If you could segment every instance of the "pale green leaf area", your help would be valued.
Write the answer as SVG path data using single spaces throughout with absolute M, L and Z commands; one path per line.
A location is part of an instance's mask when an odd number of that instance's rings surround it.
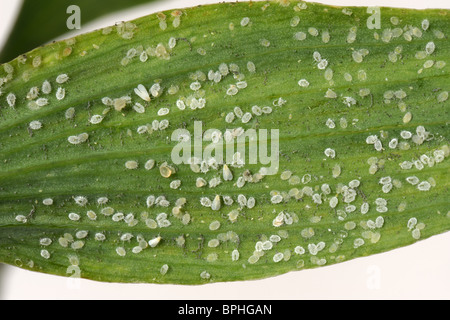
M 30 270 L 64 276 L 78 276 L 96 281 L 192 284 L 265 278 L 291 271 L 325 266 L 398 248 L 450 230 L 449 200 L 449 127 L 449 25 L 448 10 L 418 10 L 381 8 L 381 29 L 368 29 L 366 22 L 370 15 L 365 7 L 339 8 L 309 2 L 261 2 L 219 4 L 159 13 L 39 48 L 0 67 L 0 261 Z M 279 169 L 276 175 L 264 175 L 265 164 L 228 164 L 232 178 L 222 164 L 209 161 L 198 165 L 172 164 L 171 152 L 178 142 L 171 139 L 174 131 L 183 127 L 193 135 L 195 121 L 202 121 L 202 130 L 219 129 L 224 137 L 238 137 L 240 129 L 279 129 Z M 141 83 L 150 94 L 147 102 L 134 91 Z

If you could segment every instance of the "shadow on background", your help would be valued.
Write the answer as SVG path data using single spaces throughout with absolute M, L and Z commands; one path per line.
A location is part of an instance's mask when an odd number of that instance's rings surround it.
M 4 288 L 5 278 L 5 273 L 6 269 L 4 265 L 0 263 L 0 300 L 3 300 L 4 296 L 4 291 L 3 293 Z
M 142 4 L 151 2 L 156 0 L 109 0 L 108 5 L 104 5 L 104 2 L 87 0 L 75 0 L 70 2 L 58 0 L 34 1 L 36 0 L 24 0 L 12 30 L 0 54 L 0 63 L 9 61 L 35 48 L 48 42 L 62 34 L 70 31 L 67 25 L 67 21 L 70 17 L 68 10 L 70 4 L 77 5 L 81 12 L 81 21 L 83 24 L 109 13 L 133 7 Z

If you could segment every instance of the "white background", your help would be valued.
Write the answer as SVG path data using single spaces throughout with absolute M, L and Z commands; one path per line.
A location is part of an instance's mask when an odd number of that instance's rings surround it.
M 2 267 L 0 275 L 0 299 L 144 299 L 149 300 L 170 299 L 276 299 L 446 299 L 450 299 L 450 231 L 409 246 L 388 252 L 316 269 L 291 272 L 287 274 L 263 280 L 211 284 L 199 286 L 158 285 L 150 284 L 126 284 L 102 283 L 86 280 L 76 280 L 31 272 L 8 266 Z M 200 4 L 220 2 L 217 0 L 166 0 L 159 4 L 151 4 L 116 14 L 110 15 L 93 23 L 82 25 L 82 33 L 113 24 L 117 21 L 128 20 L 162 10 L 192 6 Z M 323 0 L 322 3 L 333 5 L 366 6 L 390 6 L 414 8 L 449 8 L 449 0 L 429 0 L 425 1 L 401 0 Z M 17 0 L 0 1 L 0 48 L 4 42 L 21 2 Z

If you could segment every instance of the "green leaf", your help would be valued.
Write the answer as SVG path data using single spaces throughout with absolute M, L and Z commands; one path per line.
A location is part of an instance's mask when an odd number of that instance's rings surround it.
M 150 2 L 153 0 L 130 0 L 126 1 L 120 0 L 114 0 L 108 1 L 108 5 L 100 5 L 98 1 L 80 0 L 68 2 L 53 0 L 40 1 L 24 0 L 15 24 L 9 37 L 0 55 L 0 62 L 6 62 L 18 56 L 39 46 L 47 43 L 69 31 L 66 25 L 66 23 L 72 13 L 67 13 L 67 8 L 71 5 L 77 5 L 81 11 L 81 21 L 83 25 L 104 15 L 141 4 Z
M 448 95 L 448 10 L 416 10 L 381 8 L 380 29 L 369 29 L 367 8 L 341 8 L 293 1 L 220 4 L 160 13 L 39 48 L 1 67 L 2 84 L 0 131 L 0 261 L 34 271 L 112 282 L 142 282 L 191 284 L 264 278 L 291 271 L 333 264 L 402 247 L 450 230 L 449 198 Z M 250 162 L 252 142 L 248 141 L 244 167 L 228 161 L 231 177 L 223 164 L 196 165 L 174 164 L 180 129 L 194 140 L 200 121 L 202 133 L 215 128 L 228 138 L 227 128 L 237 137 L 241 127 L 247 134 L 269 132 L 268 147 L 276 146 L 275 130 L 279 130 L 279 149 L 267 154 L 279 156 L 278 173 L 271 175 L 264 170 L 277 160 Z M 147 99 L 139 85 L 155 95 Z M 257 150 L 265 150 L 259 135 Z M 202 151 L 212 142 L 203 141 Z

